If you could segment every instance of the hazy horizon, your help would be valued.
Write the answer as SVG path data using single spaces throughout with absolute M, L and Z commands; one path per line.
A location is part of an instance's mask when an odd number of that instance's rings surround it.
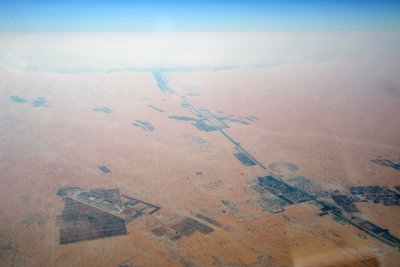
M 0 67 L 34 71 L 88 72 L 93 71 L 146 71 L 150 69 L 174 69 L 203 70 L 241 68 L 260 68 L 283 64 L 292 64 L 307 61 L 323 61 L 348 57 L 357 58 L 370 61 L 376 58 L 390 58 L 386 64 L 397 64 L 395 59 L 399 55 L 392 53 L 400 43 L 400 32 L 376 31 L 372 32 L 362 31 L 355 32 L 243 32 L 233 33 L 229 32 L 221 33 L 212 32 L 194 33 L 178 33 L 174 32 L 162 33 L 149 32 L 133 33 L 0 33 Z

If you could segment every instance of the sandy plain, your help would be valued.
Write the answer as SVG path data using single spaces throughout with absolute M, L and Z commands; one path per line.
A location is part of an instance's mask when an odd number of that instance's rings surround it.
M 400 46 L 400 34 L 395 32 L 272 33 L 78 34 L 1 34 L 0 45 L 0 266 L 397 266 L 400 262 L 399 250 L 367 234 L 354 226 L 335 221 L 332 214 L 320 216 L 320 208 L 312 201 L 285 206 L 284 211 L 276 213 L 266 210 L 262 203 L 264 195 L 255 189 L 258 177 L 274 174 L 284 181 L 303 175 L 329 193 L 338 192 L 351 196 L 349 186 L 382 186 L 392 189 L 400 184 L 399 170 L 371 162 L 378 157 L 400 163 L 400 58 L 395 48 Z M 61 216 L 65 204 L 56 191 L 65 186 L 76 186 L 87 192 L 94 188 L 119 188 L 121 193 L 161 207 L 155 214 L 141 216 L 126 225 L 129 234 L 60 245 Z M 197 110 L 207 109 L 218 117 L 235 118 L 239 121 L 223 120 L 230 127 L 223 130 L 266 167 L 244 165 L 234 155 L 236 146 L 219 131 L 201 131 L 189 121 L 173 120 L 169 116 L 195 117 L 184 101 Z M 356 202 L 359 217 L 372 222 L 400 238 L 400 206 L 369 202 Z M 174 241 L 173 227 L 185 218 L 193 218 L 213 229 L 208 235 L 195 231 Z M 131 124 L 136 120 L 149 121 L 155 130 L 146 131 Z M 170 92 L 163 92 L 153 73 L 161 73 Z M 219 226 L 197 219 L 196 214 L 202 214 L 218 222 Z M 159 237 L 151 231 L 161 226 L 169 233 Z M 112 113 L 94 112 L 98 107 L 108 107 Z M 104 174 L 97 167 L 106 165 L 112 172 Z M 285 163 L 279 168 L 270 168 L 273 162 Z M 297 167 L 290 170 L 288 163 Z

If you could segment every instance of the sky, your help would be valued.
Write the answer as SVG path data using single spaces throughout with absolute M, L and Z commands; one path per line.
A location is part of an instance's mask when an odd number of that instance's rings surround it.
M 8 1 L 0 0 L 0 32 L 115 32 L 138 31 L 260 31 L 301 30 L 375 30 L 400 29 L 400 1 L 374 0 L 229 0 L 135 0 L 33 0 L 12 0 Z

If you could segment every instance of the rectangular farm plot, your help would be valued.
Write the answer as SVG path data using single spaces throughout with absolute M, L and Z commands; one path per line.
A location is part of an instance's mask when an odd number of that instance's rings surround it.
M 75 200 L 66 197 L 65 202 L 65 207 L 60 218 L 60 244 L 66 244 L 115 236 L 126 235 L 127 233 L 126 225 L 124 220 L 118 217 Z

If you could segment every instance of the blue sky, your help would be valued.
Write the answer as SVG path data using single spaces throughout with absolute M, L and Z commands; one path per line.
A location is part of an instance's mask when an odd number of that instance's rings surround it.
M 20 0 L 0 1 L 0 31 L 45 32 L 127 31 L 248 31 L 277 30 L 353 30 L 400 29 L 400 1 L 370 0 L 273 0 L 258 1 L 254 0 L 205 0 L 199 1 L 187 0 L 183 1 L 173 0 L 109 0 L 38 0 L 34 1 Z

